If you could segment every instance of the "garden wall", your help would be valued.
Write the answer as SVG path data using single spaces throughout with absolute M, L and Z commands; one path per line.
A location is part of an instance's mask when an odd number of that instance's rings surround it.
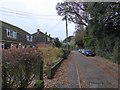
M 61 64 L 63 60 L 63 58 L 62 58 L 53 66 L 49 66 L 48 69 L 48 79 L 52 79 L 52 78 L 55 74 L 55 73 Z

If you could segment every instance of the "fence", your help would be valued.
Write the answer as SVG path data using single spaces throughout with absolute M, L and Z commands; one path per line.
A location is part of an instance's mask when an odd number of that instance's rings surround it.
M 55 74 L 55 73 L 61 64 L 63 60 L 63 58 L 58 61 L 60 62 L 58 62 L 53 66 L 49 66 L 48 69 L 48 79 L 52 79 L 52 78 Z

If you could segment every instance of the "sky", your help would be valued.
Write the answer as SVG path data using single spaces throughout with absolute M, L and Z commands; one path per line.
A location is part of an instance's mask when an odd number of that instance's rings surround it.
M 65 21 L 62 21 L 62 17 L 57 15 L 57 12 L 55 8 L 57 3 L 58 2 L 62 2 L 62 0 L 0 0 L 0 20 L 7 22 L 20 28 L 21 28 L 26 31 L 32 34 L 33 33 L 34 33 L 39 29 L 44 33 L 46 32 L 52 36 L 53 37 L 57 37 L 61 40 L 64 40 L 66 36 L 65 31 Z M 75 28 L 75 27 L 73 23 L 68 23 L 68 30 L 69 36 L 74 34 Z

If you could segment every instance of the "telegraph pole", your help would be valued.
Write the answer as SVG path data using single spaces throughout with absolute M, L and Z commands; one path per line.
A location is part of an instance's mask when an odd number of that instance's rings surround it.
M 68 26 L 67 19 L 67 15 L 65 15 L 66 27 L 66 45 L 68 50 L 68 39 L 67 41 L 68 37 Z

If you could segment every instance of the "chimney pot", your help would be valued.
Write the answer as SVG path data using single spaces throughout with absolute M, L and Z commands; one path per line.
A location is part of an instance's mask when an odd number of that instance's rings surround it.
M 47 32 L 44 33 L 47 35 Z
M 38 30 L 37 28 L 37 32 L 40 32 L 39 28 Z

